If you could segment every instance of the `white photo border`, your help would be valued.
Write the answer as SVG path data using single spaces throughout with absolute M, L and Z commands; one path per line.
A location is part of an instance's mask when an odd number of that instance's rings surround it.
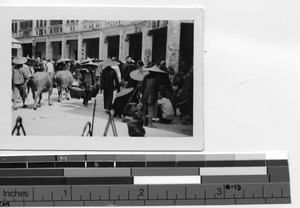
M 0 7 L 0 20 L 1 24 L 0 31 L 0 38 L 1 52 L 0 61 L 2 64 L 2 74 L 0 84 L 2 91 L 2 99 L 0 111 L 1 115 L 0 128 L 0 150 L 36 150 L 91 151 L 201 151 L 204 147 L 204 101 L 203 66 L 203 57 L 204 51 L 203 47 L 204 37 L 204 9 L 200 7 L 187 8 L 169 7 L 72 7 Z M 69 137 L 66 140 L 62 139 L 66 136 L 31 136 L 21 137 L 11 136 L 11 79 L 11 22 L 15 19 L 76 19 L 99 20 L 194 20 L 194 112 L 193 133 L 192 137 L 127 137 L 92 137 L 88 138 L 82 137 Z

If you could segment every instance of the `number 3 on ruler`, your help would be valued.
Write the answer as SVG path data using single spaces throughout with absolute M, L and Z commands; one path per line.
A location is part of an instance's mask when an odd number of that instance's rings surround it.
M 217 195 L 222 195 L 222 189 L 221 188 L 217 188 Z

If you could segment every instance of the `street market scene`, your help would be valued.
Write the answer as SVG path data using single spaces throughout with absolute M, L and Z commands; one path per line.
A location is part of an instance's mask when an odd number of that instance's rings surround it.
M 12 27 L 12 130 L 12 135 L 45 136 L 92 136 L 149 137 L 193 137 L 193 113 L 194 79 L 193 75 L 194 25 L 193 20 L 127 21 L 83 20 L 12 20 Z

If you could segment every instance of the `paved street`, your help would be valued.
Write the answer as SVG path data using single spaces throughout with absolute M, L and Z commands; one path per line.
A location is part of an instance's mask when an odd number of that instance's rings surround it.
M 21 115 L 23 121 L 23 125 L 27 135 L 34 136 L 81 136 L 84 126 L 88 121 L 92 121 L 93 106 L 95 99 L 89 102 L 89 107 L 87 108 L 82 105 L 82 99 L 78 99 L 64 100 L 60 103 L 57 102 L 57 90 L 55 88 L 51 98 L 53 104 L 52 106 L 48 106 L 47 97 L 47 93 L 43 93 L 42 107 L 35 110 L 32 109 L 33 105 L 33 100 L 30 93 L 25 104 L 29 106 L 25 109 L 22 108 L 22 102 L 17 104 L 18 110 L 14 111 L 12 109 L 12 129 L 15 124 L 16 118 Z M 155 122 L 156 128 L 151 128 L 145 127 L 147 137 L 182 137 L 191 136 L 193 129 L 192 125 L 182 125 L 177 117 L 172 124 L 163 124 Z M 97 102 L 93 136 L 103 136 L 104 130 L 107 123 L 108 116 L 105 112 L 103 108 L 102 94 L 98 94 L 96 98 Z M 128 136 L 127 124 L 120 119 L 115 119 L 118 136 Z M 113 136 L 111 126 L 108 132 L 108 136 Z

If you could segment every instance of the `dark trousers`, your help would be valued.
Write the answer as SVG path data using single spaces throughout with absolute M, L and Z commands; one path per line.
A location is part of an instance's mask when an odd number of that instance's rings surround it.
M 114 91 L 105 91 L 104 89 L 104 109 L 110 110 L 112 108 L 113 92 Z
M 85 91 L 85 95 L 84 99 L 83 104 L 88 104 L 88 101 L 92 99 L 91 98 L 92 91 Z
M 19 94 L 23 101 L 24 99 L 25 101 L 26 96 L 27 98 L 26 89 L 26 84 L 14 84 L 13 89 L 14 95 L 16 99 L 18 94 Z

